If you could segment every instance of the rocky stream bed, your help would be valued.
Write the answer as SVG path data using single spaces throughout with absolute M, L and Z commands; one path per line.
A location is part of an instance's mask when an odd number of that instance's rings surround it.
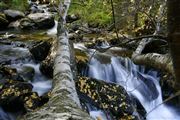
M 100 32 L 98 28 L 87 28 L 72 23 L 80 18 L 75 15 L 68 15 L 67 20 L 69 32 L 69 39 L 70 43 L 67 46 L 58 48 L 58 44 L 66 45 L 66 43 L 58 42 L 58 39 L 56 35 L 58 23 L 55 19 L 57 12 L 54 6 L 47 4 L 43 4 L 39 5 L 32 1 L 29 6 L 29 10 L 25 12 L 15 10 L 7 9 L 0 11 L 0 96 L 0 119 L 5 120 L 12 120 L 16 119 L 27 120 L 37 120 L 41 119 L 54 120 L 62 120 L 81 119 L 88 120 L 92 119 L 101 120 L 136 120 L 151 119 L 157 114 L 147 114 L 154 108 L 149 108 L 145 105 L 150 105 L 156 107 L 157 104 L 154 105 L 152 101 L 158 103 L 169 96 L 174 94 L 175 92 L 172 86 L 174 78 L 172 74 L 165 71 L 160 71 L 142 66 L 137 66 L 132 63 L 130 59 L 133 53 L 132 49 L 134 49 L 138 46 L 139 42 L 131 42 L 122 47 L 113 47 L 110 49 L 106 50 L 106 47 L 112 46 L 118 44 L 119 41 L 115 38 L 115 33 L 106 31 L 105 33 Z M 53 61 L 74 41 L 74 47 L 71 51 L 71 57 L 61 57 L 67 65 L 71 67 L 72 71 L 67 71 L 61 76 L 57 76 L 61 71 L 66 70 L 66 66 L 59 66 L 61 70 L 54 66 L 59 64 Z M 76 90 L 79 98 L 73 98 L 80 100 L 80 104 L 71 101 L 71 95 L 65 96 L 70 92 L 59 88 L 62 87 L 69 87 L 70 91 L 74 91 L 76 97 Z M 166 106 L 164 106 L 166 113 L 170 118 L 179 117 L 175 112 Z M 73 78 L 75 84 L 73 90 L 69 86 L 69 82 L 60 81 L 59 79 L 70 79 Z M 178 107 L 178 97 L 168 102 L 168 105 Z M 153 51 L 154 52 L 160 51 L 161 53 L 167 51 L 158 47 L 158 49 Z M 142 52 L 147 53 L 148 48 L 147 48 Z M 65 83 L 65 86 L 64 86 L 59 83 Z M 144 85 L 139 87 L 139 83 Z M 156 44 L 165 44 L 157 42 Z M 162 92 L 160 87 L 164 90 Z M 161 111 L 163 108 L 157 110 Z M 160 116 L 159 119 L 164 118 Z M 71 63 L 67 62 L 68 59 Z M 133 48 L 130 50 L 127 48 Z M 61 51 L 56 51 L 60 49 Z

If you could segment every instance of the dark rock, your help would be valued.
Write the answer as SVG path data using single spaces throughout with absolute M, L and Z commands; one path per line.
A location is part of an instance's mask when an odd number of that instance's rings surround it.
M 33 86 L 29 83 L 14 81 L 15 80 L 10 80 L 6 82 L 0 90 L 0 104 L 5 110 L 9 112 L 26 111 L 31 111 L 41 106 L 46 102 L 48 101 L 48 98 L 46 97 L 39 97 L 37 93 L 32 91 Z
M 45 13 L 32 13 L 34 14 L 30 14 L 29 13 L 28 18 L 35 22 L 36 27 L 35 25 L 35 27 L 39 29 L 45 29 L 52 28 L 55 24 L 53 15 Z
M 18 72 L 21 77 L 26 81 L 32 81 L 33 77 L 34 77 L 35 71 L 33 67 L 27 66 L 23 66 L 21 70 L 19 71 Z
M 35 23 L 34 21 L 28 18 L 24 18 L 20 20 L 19 27 L 22 29 L 35 29 L 36 24 Z
M 32 87 L 33 88 L 31 84 L 29 83 L 18 82 L 11 80 L 9 80 L 9 81 L 5 83 L 0 91 L 0 105 L 4 107 L 3 108 L 7 111 L 12 112 L 16 112 L 20 110 L 24 110 L 24 106 L 23 104 L 25 103 L 23 103 L 25 95 L 32 91 Z
M 57 48 L 57 44 L 58 46 L 57 41 L 56 39 L 53 39 L 51 43 L 51 47 L 49 52 L 48 55 L 45 60 L 43 60 L 40 64 L 40 70 L 46 77 L 53 78 L 53 74 L 54 68 L 53 70 L 54 62 L 55 55 Z
M 77 71 L 80 75 L 82 73 L 83 75 L 82 71 L 85 71 L 87 67 L 87 65 L 89 58 L 87 54 L 83 51 L 79 49 L 75 49 L 75 58 L 77 66 Z
M 11 79 L 19 81 L 24 81 L 22 77 L 18 74 L 16 69 L 14 68 L 9 67 L 5 66 L 0 66 L 0 79 L 1 81 L 0 82 L 1 84 L 7 81 L 5 80 L 7 79 Z
M 39 3 L 42 4 L 49 4 L 50 2 L 50 0 L 39 0 Z
M 53 69 L 54 71 L 53 67 L 54 63 L 52 60 L 48 59 L 45 60 L 40 63 L 40 70 L 46 77 L 53 78 Z
M 24 17 L 25 17 L 25 14 L 22 12 L 17 10 L 13 10 L 9 9 L 10 10 L 4 10 L 4 13 L 9 21 L 15 21 Z
M 92 42 L 87 42 L 85 43 L 85 47 L 86 47 L 90 49 L 94 49 L 96 47 L 96 43 Z
M 33 56 L 35 59 L 36 60 L 40 61 L 44 60 L 47 56 L 51 47 L 51 46 L 50 42 L 44 41 L 46 42 L 40 42 L 37 44 L 31 47 L 33 48 L 30 48 L 30 51 Z
M 160 40 L 157 39 L 155 40 L 153 40 L 146 45 L 142 52 L 144 54 L 149 53 L 153 53 L 166 54 L 168 51 L 167 47 L 164 46 L 167 46 L 167 41 L 162 40 L 158 39 Z
M 130 98 L 124 88 L 118 85 L 110 83 L 107 83 L 103 81 L 100 81 L 96 79 L 84 77 L 80 77 L 76 82 L 76 88 L 80 97 L 80 99 L 85 99 L 87 102 L 92 104 L 97 107 L 110 112 L 116 119 L 122 119 L 129 118 L 129 120 L 133 120 L 137 119 L 137 117 L 133 115 L 134 110 L 132 104 L 132 102 Z
M 81 18 L 77 15 L 73 14 L 71 15 L 67 15 L 66 20 L 67 23 L 71 23 L 75 21 L 80 19 Z
M 0 30 L 2 30 L 7 27 L 9 23 L 7 19 L 6 18 L 5 14 L 0 13 Z

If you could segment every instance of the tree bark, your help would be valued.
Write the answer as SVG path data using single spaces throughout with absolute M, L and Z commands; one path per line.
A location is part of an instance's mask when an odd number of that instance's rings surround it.
M 55 59 L 54 67 L 53 82 L 53 88 L 51 93 L 52 95 L 48 103 L 41 108 L 37 111 L 29 113 L 24 116 L 23 120 L 92 120 L 88 114 L 80 109 L 80 104 L 75 87 L 75 85 L 71 68 L 71 64 L 70 59 L 71 61 L 70 50 L 70 46 L 69 44 L 67 32 L 64 27 L 66 22 L 65 20 L 70 3 L 70 0 L 64 0 L 64 3 L 60 2 L 60 9 L 59 14 L 60 12 L 60 18 L 58 24 L 58 42 L 57 53 Z
M 164 54 L 166 55 L 156 53 L 152 53 L 142 54 L 142 52 L 148 43 L 149 43 L 154 39 L 150 38 L 143 38 L 136 49 L 133 53 L 131 59 L 132 57 L 132 59 L 135 64 L 144 65 L 155 68 L 156 69 L 167 72 L 173 75 L 174 77 L 174 72 L 172 62 L 172 60 L 169 54 Z
M 173 64 L 176 77 L 175 86 L 176 89 L 179 90 L 180 90 L 180 13 L 179 15 L 180 7 L 180 0 L 167 0 L 168 12 L 168 39 L 169 45 L 171 52 L 171 53 L 173 60 Z
M 174 71 L 173 70 L 171 57 L 168 55 L 163 55 L 155 53 L 149 53 L 145 54 L 140 54 L 133 57 L 132 58 L 132 59 L 135 64 L 144 65 L 155 68 L 156 69 L 167 72 L 173 75 L 174 75 Z

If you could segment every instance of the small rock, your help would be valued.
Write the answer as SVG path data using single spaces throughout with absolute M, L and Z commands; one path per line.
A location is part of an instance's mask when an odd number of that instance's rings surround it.
M 75 21 L 80 19 L 80 17 L 78 15 L 74 14 L 70 15 L 67 15 L 66 20 L 67 23 L 71 23 Z
M 8 28 L 16 28 L 16 29 L 20 26 L 20 22 L 21 21 L 17 20 L 12 22 L 8 25 Z
M 36 25 L 35 26 L 35 22 L 28 18 L 24 18 L 20 20 L 19 27 L 22 29 L 34 29 Z
M 44 60 L 47 56 L 51 47 L 51 44 L 49 42 L 45 41 L 46 42 L 41 42 L 31 47 L 33 48 L 30 48 L 30 51 L 31 53 L 35 59 L 36 60 L 40 61 Z
M 1 84 L 7 81 L 5 80 L 7 79 L 13 79 L 19 81 L 24 81 L 22 77 L 18 74 L 16 69 L 14 68 L 9 67 L 5 66 L 0 66 L 0 74 L 1 78 L 0 76 L 1 81 L 0 82 Z
M 35 72 L 34 68 L 33 68 L 29 66 L 23 66 L 21 70 L 19 71 L 18 72 L 22 78 L 26 81 L 31 81 L 33 79 Z

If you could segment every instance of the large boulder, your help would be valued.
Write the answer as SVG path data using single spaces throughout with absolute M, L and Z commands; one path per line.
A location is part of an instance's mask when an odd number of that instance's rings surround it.
M 6 18 L 5 14 L 1 13 L 0 14 L 0 30 L 2 30 L 7 27 L 9 22 L 8 21 Z
M 115 119 L 136 120 L 137 118 L 137 117 L 133 115 L 134 109 L 132 105 L 132 102 L 129 96 L 125 90 L 124 88 L 119 85 L 103 82 L 105 81 L 100 81 L 96 79 L 85 77 L 79 77 L 77 81 L 76 82 L 76 88 L 78 92 L 80 99 L 89 103 L 90 103 L 95 106 L 111 113 L 115 118 Z
M 20 19 L 26 16 L 25 15 L 22 11 L 21 13 L 21 11 L 8 9 L 9 10 L 4 10 L 4 13 L 9 21 L 17 21 L 15 20 Z
M 54 20 L 54 16 L 52 14 L 44 13 L 31 13 L 33 14 L 29 14 L 27 17 L 35 22 L 37 28 L 41 29 L 45 29 L 52 28 L 55 24 Z

